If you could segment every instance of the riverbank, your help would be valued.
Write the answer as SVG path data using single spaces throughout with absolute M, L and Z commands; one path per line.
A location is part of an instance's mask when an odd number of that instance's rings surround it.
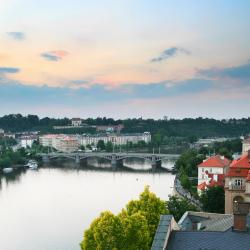
M 177 174 L 175 177 L 173 191 L 173 195 L 175 195 L 182 198 L 187 199 L 190 203 L 194 205 L 201 211 L 202 211 L 202 206 L 201 202 L 193 197 L 187 190 L 183 188 L 179 179 L 179 177 Z

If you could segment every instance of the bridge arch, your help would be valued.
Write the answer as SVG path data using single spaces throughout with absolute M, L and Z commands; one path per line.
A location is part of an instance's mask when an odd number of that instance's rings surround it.
M 79 159 L 81 160 L 94 158 L 99 159 L 104 159 L 110 161 L 112 160 L 111 157 L 102 156 L 98 155 L 89 155 L 85 156 L 80 156 Z
M 72 156 L 62 155 L 56 155 L 54 156 L 49 156 L 49 158 L 50 160 L 63 158 L 75 160 L 76 158 Z

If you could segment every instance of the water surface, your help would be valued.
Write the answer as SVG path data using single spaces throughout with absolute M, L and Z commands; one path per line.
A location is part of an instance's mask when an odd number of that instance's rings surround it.
M 174 175 L 167 173 L 137 172 L 121 172 L 103 171 L 69 168 L 56 168 L 51 166 L 50 168 L 41 168 L 37 171 L 28 170 L 19 174 L 0 177 L 0 248 L 4 250 L 72 250 L 79 249 L 79 243 L 82 239 L 83 231 L 87 229 L 92 220 L 98 216 L 102 211 L 107 210 L 117 213 L 125 206 L 129 200 L 138 198 L 139 193 L 143 191 L 145 185 L 149 185 L 152 191 L 156 193 L 161 198 L 166 200 L 172 191 Z M 136 169 L 151 168 L 145 164 L 131 164 L 129 161 L 128 166 L 132 166 Z M 169 162 L 166 165 L 170 167 L 174 164 Z

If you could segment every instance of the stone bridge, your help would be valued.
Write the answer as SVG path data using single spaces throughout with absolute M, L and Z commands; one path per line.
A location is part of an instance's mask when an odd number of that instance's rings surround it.
M 173 154 L 161 154 L 139 153 L 119 153 L 97 152 L 91 152 L 87 153 L 83 152 L 71 153 L 58 153 L 54 152 L 54 153 L 43 154 L 39 154 L 39 156 L 41 156 L 44 163 L 48 163 L 51 159 L 62 158 L 66 158 L 74 160 L 79 165 L 81 160 L 85 160 L 89 158 L 97 158 L 106 159 L 110 161 L 112 167 L 115 167 L 125 159 L 130 158 L 137 158 L 146 160 L 150 162 L 151 162 L 152 168 L 155 169 L 156 167 L 161 165 L 162 160 L 167 159 L 176 159 L 180 156 L 179 155 Z

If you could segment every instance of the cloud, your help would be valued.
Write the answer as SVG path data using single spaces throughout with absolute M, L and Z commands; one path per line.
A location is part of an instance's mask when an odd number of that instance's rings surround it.
M 21 32 L 7 32 L 7 35 L 11 38 L 18 41 L 21 41 L 25 39 L 25 33 Z
M 77 87 L 75 88 L 84 87 L 88 87 L 91 82 L 90 80 L 86 80 L 82 79 L 84 80 L 74 80 L 67 82 L 66 86 L 71 87 Z
M 0 67 L 0 74 L 14 74 L 20 72 L 20 69 L 19 68 L 11 67 Z
M 223 109 L 227 110 L 228 114 L 234 116 L 238 111 L 238 116 L 248 113 L 243 107 L 250 107 L 250 101 L 248 95 L 250 89 L 250 85 L 243 88 L 224 88 L 218 83 L 219 81 L 211 79 L 190 79 L 174 82 L 170 81 L 166 81 L 151 83 L 138 83 L 121 85 L 115 88 L 109 88 L 105 85 L 100 83 L 94 83 L 88 84 L 87 80 L 79 80 L 73 81 L 78 87 L 67 86 L 61 87 L 50 87 L 46 85 L 40 87 L 33 85 L 25 85 L 20 82 L 12 80 L 5 75 L 0 75 L 0 105 L 2 114 L 15 112 L 28 113 L 33 112 L 39 114 L 57 116 L 70 116 L 77 114 L 81 114 L 85 116 L 92 116 L 102 115 L 105 111 L 106 115 L 117 116 L 125 116 L 130 117 L 135 115 L 142 116 L 146 115 L 150 117 L 156 116 L 161 118 L 165 113 L 184 117 L 192 115 L 196 116 L 203 115 L 213 115 L 217 113 L 222 116 L 226 114 L 220 111 Z M 82 84 L 87 84 L 87 88 L 82 86 Z M 232 109 L 233 105 L 238 108 Z M 5 73 L 10 71 L 4 70 Z
M 59 50 L 55 50 L 57 51 L 51 51 L 42 53 L 41 56 L 45 59 L 49 61 L 59 61 L 63 59 L 63 58 L 69 54 L 67 51 Z
M 191 53 L 187 50 L 179 47 L 173 47 L 169 48 L 163 51 L 159 56 L 152 59 L 151 58 L 151 62 L 159 62 L 164 61 L 176 56 L 179 53 L 185 54 L 189 54 Z
M 248 63 L 236 66 L 229 67 L 223 68 L 219 68 L 215 67 L 207 69 L 201 69 L 197 71 L 200 75 L 211 78 L 228 78 L 242 80 L 250 80 L 250 62 L 248 62 Z

